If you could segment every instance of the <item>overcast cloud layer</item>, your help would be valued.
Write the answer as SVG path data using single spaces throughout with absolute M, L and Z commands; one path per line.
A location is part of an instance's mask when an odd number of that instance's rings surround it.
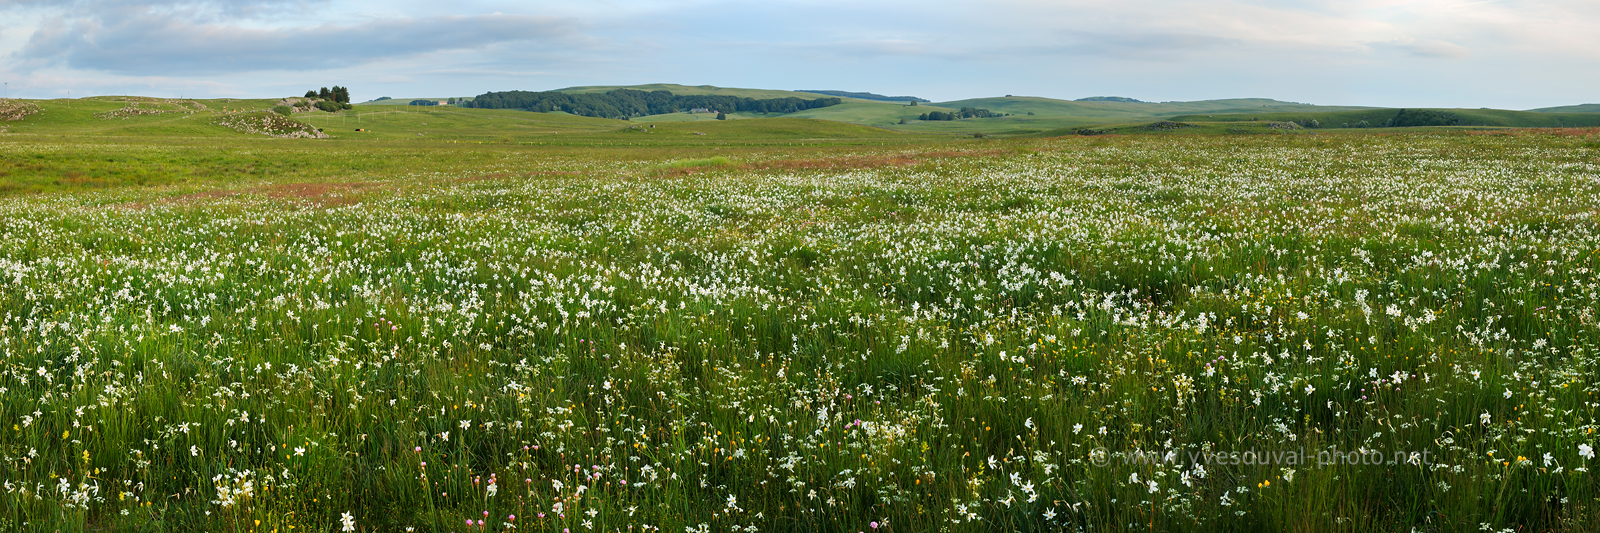
M 834 89 L 912 95 L 938 100 L 1013 94 L 1065 98 L 1113 95 L 1160 101 L 1260 96 L 1321 104 L 1400 106 L 1530 108 L 1600 101 L 1600 3 L 1593 0 L 1132 0 L 1113 3 L 1095 0 L 725 2 L 682 0 L 497 1 L 425 2 L 238 0 L 182 1 L 118 0 L 0 0 L 0 71 L 14 97 L 41 98 L 111 94 L 206 97 L 276 97 L 336 84 L 350 87 L 354 98 L 469 96 L 492 90 L 545 90 L 570 86 L 664 82 L 781 89 Z

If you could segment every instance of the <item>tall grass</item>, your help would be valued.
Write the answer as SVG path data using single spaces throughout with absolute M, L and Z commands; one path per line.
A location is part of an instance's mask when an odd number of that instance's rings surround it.
M 672 170 L 711 167 L 721 167 L 732 166 L 734 163 L 726 157 L 717 156 L 708 158 L 690 159 L 675 160 L 657 165 L 657 169 Z
M 1030 149 L 890 166 L 659 175 L 649 163 L 596 154 L 577 174 L 549 173 L 533 158 L 497 177 L 472 168 L 394 179 L 377 188 L 258 188 L 164 200 L 161 191 L 80 192 L 0 200 L 0 420 L 0 531 L 341 531 L 347 512 L 354 531 L 1212 531 L 1595 530 L 1595 419 L 1600 177 L 1584 138 L 1353 135 L 1339 139 L 1174 137 L 1034 141 Z M 1384 464 L 1317 465 L 1318 453 L 1335 451 L 1384 453 Z M 863 149 L 837 157 L 890 161 L 904 152 Z M 1272 465 L 1236 459 L 1242 452 L 1277 454 Z M 1281 459 L 1304 449 L 1312 463 Z

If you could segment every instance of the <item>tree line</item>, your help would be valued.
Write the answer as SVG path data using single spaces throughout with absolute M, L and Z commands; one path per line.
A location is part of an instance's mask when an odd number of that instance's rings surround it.
M 1402 109 L 1386 124 L 1391 127 L 1443 126 L 1459 125 L 1461 121 L 1460 116 L 1450 112 L 1420 109 Z
M 329 87 L 323 87 L 318 90 L 309 90 L 305 93 L 304 97 L 309 99 L 313 98 L 325 100 L 341 104 L 346 104 L 351 102 L 348 89 L 340 86 L 334 86 L 330 89 Z
M 625 119 L 631 117 L 664 114 L 693 109 L 707 109 L 721 113 L 734 112 L 788 113 L 837 105 L 843 101 L 839 98 L 821 98 L 809 100 L 793 97 L 768 99 L 715 95 L 675 95 L 665 90 L 645 91 L 629 89 L 618 89 L 604 93 L 568 93 L 556 91 L 531 92 L 523 91 L 488 92 L 462 103 L 463 107 L 491 109 L 521 109 L 537 112 L 561 111 L 580 116 Z
M 950 121 L 958 119 L 973 118 L 985 118 L 1007 116 L 1008 114 L 995 113 L 983 108 L 976 108 L 964 107 L 955 112 L 948 112 L 934 111 L 923 114 L 919 116 L 919 120 L 928 121 Z
M 322 111 L 332 112 L 352 108 L 348 89 L 340 86 L 323 87 L 318 90 L 308 90 L 303 97 L 309 99 L 318 99 L 314 106 Z
M 1397 127 L 1448 126 L 1465 125 L 1463 118 L 1454 112 L 1423 109 L 1403 109 L 1399 110 L 1389 119 L 1378 122 L 1373 122 L 1382 116 L 1372 117 L 1363 114 L 1358 121 L 1341 123 L 1340 127 L 1351 128 Z M 1289 121 L 1307 128 L 1320 128 L 1324 126 L 1319 120 L 1300 118 Z

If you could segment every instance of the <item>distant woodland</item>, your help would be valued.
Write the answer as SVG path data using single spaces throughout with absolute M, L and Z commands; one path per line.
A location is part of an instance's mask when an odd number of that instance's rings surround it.
M 902 102 L 931 102 L 930 100 L 912 96 L 887 96 L 879 94 L 867 92 L 857 92 L 830 90 L 802 90 L 798 92 L 805 92 L 821 94 L 832 96 L 845 97 L 879 101 Z
M 522 91 L 488 92 L 460 105 L 464 107 L 491 109 L 521 109 L 537 112 L 561 111 L 581 116 L 625 119 L 629 117 L 664 114 L 697 109 L 704 109 L 714 112 L 788 113 L 837 105 L 843 101 L 839 98 L 821 98 L 809 100 L 793 97 L 766 99 L 712 95 L 675 95 L 668 91 L 644 91 L 628 89 L 618 89 L 603 93 L 569 93 L 554 91 L 534 92 Z

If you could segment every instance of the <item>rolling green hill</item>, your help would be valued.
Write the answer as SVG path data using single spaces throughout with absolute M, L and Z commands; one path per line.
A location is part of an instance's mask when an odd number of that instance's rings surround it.
M 138 97 L 105 96 L 72 100 L 43 100 L 33 101 L 42 111 L 23 120 L 0 123 L 10 134 L 31 134 L 106 137 L 131 136 L 170 137 L 256 137 L 260 135 L 239 132 L 218 122 L 234 114 L 266 111 L 278 102 L 273 99 L 250 99 L 181 100 Z M 334 138 L 398 139 L 437 138 L 488 141 L 533 139 L 556 133 L 588 133 L 609 132 L 627 126 L 625 121 L 580 117 L 559 113 L 532 114 L 514 110 L 488 110 L 435 107 L 378 106 L 360 105 L 351 110 L 337 113 L 315 112 L 292 114 L 291 119 L 322 129 Z
M 922 103 L 927 103 L 932 102 L 927 99 L 911 96 L 890 96 L 867 92 L 858 92 L 834 90 L 802 90 L 801 92 L 805 92 L 845 98 L 851 98 L 898 103 L 908 103 L 914 101 Z
M 670 114 L 630 121 L 576 116 L 562 112 L 538 113 L 509 109 L 498 110 L 425 106 L 360 105 L 351 110 L 335 113 L 319 112 L 295 113 L 285 119 L 318 128 L 333 141 L 402 141 L 408 143 L 480 143 L 601 145 L 616 142 L 616 134 L 638 134 L 626 143 L 725 143 L 736 140 L 746 143 L 785 142 L 796 139 L 903 139 L 915 136 L 890 130 L 845 122 L 745 113 L 731 115 L 732 120 L 716 121 L 713 115 Z M 72 100 L 31 100 L 41 110 L 20 120 L 0 122 L 7 136 L 71 136 L 81 138 L 253 139 L 278 140 L 261 134 L 242 132 L 221 123 L 249 114 L 259 121 L 278 100 L 186 100 L 133 97 L 98 97 Z
M 1543 113 L 1600 113 L 1600 103 L 1591 103 L 1589 104 L 1584 104 L 1533 109 L 1528 111 Z
M 808 100 L 819 98 L 817 94 L 797 91 L 717 87 L 708 85 L 692 86 L 656 83 L 650 84 L 619 86 L 583 86 L 563 88 L 555 91 L 575 93 L 603 93 L 618 89 L 628 89 L 646 91 L 665 90 L 677 95 L 708 95 L 731 96 L 758 99 L 766 99 L 794 97 Z M 845 101 L 867 101 L 862 100 L 846 98 Z
M 1256 98 L 1157 103 L 1110 101 L 1073 101 L 1039 97 L 1013 96 L 1009 97 L 979 98 L 908 106 L 903 103 L 845 98 L 844 104 L 783 115 L 789 117 L 818 119 L 889 128 L 903 131 L 939 134 L 1026 134 L 1096 124 L 1146 122 L 1172 116 L 1199 113 L 1263 113 L 1297 111 L 1336 111 L 1370 109 L 1361 107 L 1319 106 Z M 774 98 L 809 94 L 796 92 L 662 84 L 650 85 L 573 87 L 561 90 L 575 92 L 602 92 L 623 88 L 642 90 L 665 90 L 678 94 L 715 94 L 759 98 Z M 1012 116 L 944 121 L 919 121 L 917 116 L 932 111 L 953 112 L 963 107 L 981 108 Z M 709 120 L 714 117 L 678 113 L 634 118 L 635 122 L 659 123 Z M 729 114 L 729 119 L 740 119 L 776 116 L 777 115 Z
M 998 112 L 1018 114 L 1033 112 L 1037 115 L 1054 116 L 1066 116 L 1108 119 L 1159 117 L 1210 112 L 1247 112 L 1256 113 L 1292 111 L 1328 111 L 1366 109 L 1358 107 L 1321 106 L 1284 102 L 1268 99 L 1232 99 L 1158 103 L 1106 101 L 1070 101 L 1039 97 L 997 97 L 970 99 L 936 103 L 932 105 L 950 108 L 970 107 L 987 109 Z
M 1366 109 L 1349 111 L 1236 114 L 1194 114 L 1169 117 L 1175 121 L 1217 122 L 1266 121 L 1293 122 L 1315 128 L 1372 127 L 1382 127 L 1399 113 L 1401 109 Z M 1428 109 L 1432 111 L 1449 113 L 1460 117 L 1459 126 L 1516 127 L 1600 127 L 1600 113 L 1563 113 L 1482 109 Z
M 335 139 L 518 143 L 548 143 L 559 136 L 561 143 L 584 143 L 577 139 L 633 132 L 654 139 L 689 134 L 707 142 L 747 135 L 754 139 L 874 137 L 910 133 L 937 135 L 1050 135 L 1085 128 L 1137 132 L 1138 125 L 1167 120 L 1202 124 L 1240 122 L 1293 122 L 1314 128 L 1386 127 L 1401 109 L 1321 106 L 1256 98 L 1157 103 L 1107 100 L 1073 101 L 1039 97 L 1010 96 L 969 99 L 918 105 L 848 98 L 838 105 L 785 114 L 749 112 L 729 113 L 727 121 L 717 121 L 714 114 L 677 113 L 639 117 L 629 121 L 580 117 L 562 113 L 538 113 L 509 109 L 497 110 L 405 105 L 411 97 L 362 104 L 341 113 L 295 113 L 290 119 L 315 127 Z M 32 100 L 42 111 L 23 120 L 0 123 L 5 133 L 113 137 L 143 136 L 196 138 L 257 136 L 218 123 L 231 113 L 267 111 L 277 99 L 232 99 L 192 100 L 107 96 L 72 100 Z M 1450 114 L 1456 126 L 1509 127 L 1600 127 L 1600 103 L 1522 111 L 1478 109 L 1442 109 L 1430 111 Z M 815 97 L 809 92 L 656 84 L 643 85 L 570 87 L 562 91 L 590 93 L 618 89 L 665 90 L 684 95 L 717 95 L 756 98 Z M 965 107 L 986 109 L 1000 116 L 943 121 L 918 120 L 919 115 L 935 111 L 953 112 Z M 1239 132 L 1242 126 L 1221 126 L 1203 131 Z
M 879 128 L 839 122 L 789 117 L 778 117 L 756 120 L 739 120 L 659 123 L 649 130 L 658 135 L 695 135 L 707 140 L 738 139 L 751 137 L 772 138 L 820 139 L 857 138 L 902 138 L 915 137 L 907 134 Z M 621 130 L 618 134 L 631 134 L 637 130 Z
M 1025 134 L 1095 124 L 1151 121 L 1178 115 L 1201 113 L 1262 113 L 1300 111 L 1333 111 L 1371 109 L 1362 107 L 1320 106 L 1256 98 L 1157 103 L 1106 100 L 1073 101 L 1048 98 L 1008 96 L 970 99 L 908 106 L 904 103 L 848 98 L 840 105 L 791 113 L 783 116 L 844 122 L 914 132 L 941 134 Z M 643 91 L 664 90 L 677 95 L 723 95 L 753 98 L 814 97 L 812 93 L 791 91 L 668 84 L 646 84 L 626 86 L 583 86 L 558 89 L 565 92 L 598 93 L 624 88 Z M 955 111 L 963 107 L 980 108 L 1012 116 L 940 121 L 920 121 L 919 115 L 932 111 Z M 715 117 L 676 113 L 634 118 L 634 122 L 653 123 L 704 121 Z M 775 114 L 736 113 L 728 115 L 731 120 L 780 116 Z
M 448 101 L 451 97 L 408 97 L 406 98 L 393 98 L 386 100 L 377 100 L 358 103 L 355 105 L 364 105 L 401 106 L 409 105 L 410 101 L 419 100 Z M 459 100 L 471 101 L 473 97 L 453 97 Z

